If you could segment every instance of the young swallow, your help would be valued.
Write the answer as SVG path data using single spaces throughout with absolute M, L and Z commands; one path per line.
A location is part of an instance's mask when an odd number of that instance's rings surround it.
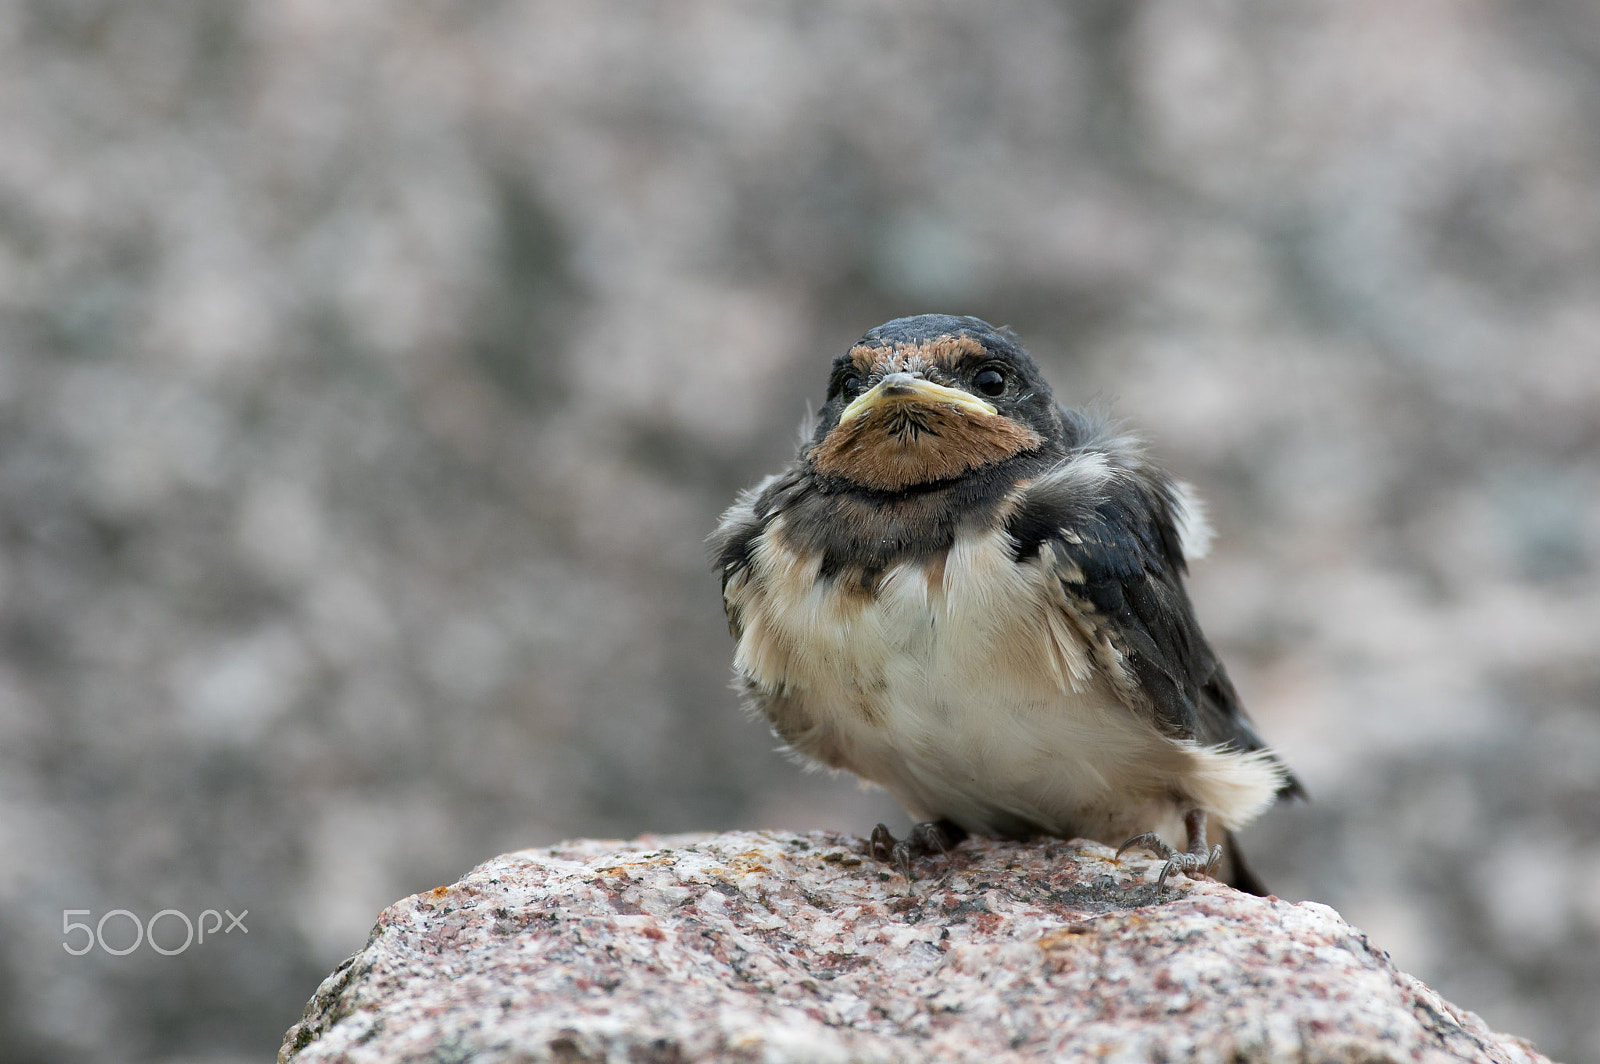
M 879 825 L 872 848 L 908 873 L 913 850 L 939 850 L 967 833 L 1006 838 L 1079 837 L 1154 850 L 1167 858 L 1159 884 L 1173 871 L 1214 873 L 1242 889 L 1264 894 L 1231 836 L 1282 796 L 1301 794 L 1300 784 L 1260 739 L 1198 623 L 1184 585 L 1187 559 L 1203 555 L 1209 534 L 1195 502 L 1130 438 L 1101 416 L 1059 406 L 1035 364 L 1011 333 L 971 317 L 921 315 L 881 324 L 835 360 L 816 427 L 791 465 L 738 497 L 712 536 L 743 698 L 803 762 L 852 772 L 889 790 L 921 824 L 901 843 Z

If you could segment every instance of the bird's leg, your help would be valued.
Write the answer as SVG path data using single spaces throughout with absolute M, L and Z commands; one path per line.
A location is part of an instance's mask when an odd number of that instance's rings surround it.
M 927 822 L 914 825 L 904 840 L 896 840 L 885 824 L 877 824 L 870 837 L 869 850 L 874 858 L 894 865 L 908 881 L 912 881 L 911 860 L 914 856 L 948 855 L 949 849 L 966 836 L 966 832 L 948 819 L 935 822 Z
M 1143 833 L 1124 842 L 1117 852 L 1117 859 L 1129 849 L 1138 848 L 1149 850 L 1164 858 L 1166 862 L 1157 880 L 1156 893 L 1160 895 L 1167 877 L 1174 871 L 1209 875 L 1221 860 L 1222 846 L 1207 847 L 1206 814 L 1203 809 L 1193 808 L 1185 814 L 1184 820 L 1187 837 L 1187 850 L 1178 852 L 1155 833 Z

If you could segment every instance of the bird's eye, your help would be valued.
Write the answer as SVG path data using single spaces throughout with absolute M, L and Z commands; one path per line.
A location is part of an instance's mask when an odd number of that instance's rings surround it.
M 973 385 L 983 395 L 991 397 L 998 397 L 1004 392 L 1007 383 L 1005 375 L 999 370 L 991 367 L 979 371 L 973 379 Z
M 861 376 L 857 374 L 848 374 L 840 380 L 840 389 L 843 395 L 852 396 L 859 392 L 862 386 L 863 380 Z

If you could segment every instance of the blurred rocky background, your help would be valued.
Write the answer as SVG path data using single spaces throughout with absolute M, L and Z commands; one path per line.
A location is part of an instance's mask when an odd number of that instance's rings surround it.
M 1331 902 L 1442 994 L 1566 1062 L 1600 1061 L 1600 237 L 1600 7 L 1578 0 L 1393 4 L 1339 0 L 1003 0 L 999 3 L 248 0 L 22 0 L 0 6 L 0 1061 L 264 1060 L 330 967 L 361 946 L 379 908 L 505 850 L 571 837 L 758 827 L 866 829 L 898 814 L 884 797 L 789 767 L 725 687 L 731 648 L 701 542 L 733 494 L 785 460 L 833 355 L 883 319 L 923 311 L 970 313 L 1017 328 L 1068 402 L 1106 398 L 1210 501 L 1221 539 L 1193 576 L 1199 612 L 1263 728 L 1307 781 L 1313 803 L 1270 813 L 1244 843 L 1279 893 Z M 65 953 L 62 912 L 248 910 L 247 928 L 177 952 Z M 103 925 L 113 949 L 133 940 L 126 916 Z M 182 928 L 170 917 L 156 937 L 175 952 Z

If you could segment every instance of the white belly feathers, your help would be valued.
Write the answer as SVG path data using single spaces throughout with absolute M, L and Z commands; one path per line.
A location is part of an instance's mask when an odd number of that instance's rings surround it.
M 1182 811 L 1199 805 L 1224 828 L 1240 827 L 1270 805 L 1283 777 L 1265 753 L 1245 754 L 1169 739 L 1124 701 L 1114 686 L 1115 650 L 1091 646 L 1050 569 L 1050 552 L 1017 564 L 1004 530 L 958 538 L 948 551 L 926 563 L 900 562 L 875 575 L 821 576 L 821 554 L 791 548 L 779 514 L 754 543 L 749 568 L 728 582 L 725 595 L 741 626 L 734 667 L 754 686 L 753 699 L 792 749 L 817 763 L 848 769 L 887 788 L 915 815 L 929 820 L 945 817 L 982 834 L 1085 836 L 1113 844 L 1150 829 L 1183 846 Z

